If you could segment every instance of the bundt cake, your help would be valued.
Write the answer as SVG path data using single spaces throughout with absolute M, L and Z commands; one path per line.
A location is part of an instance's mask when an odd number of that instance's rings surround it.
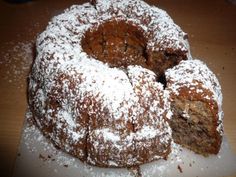
M 36 57 L 29 77 L 28 102 L 35 123 L 43 133 L 57 147 L 87 163 L 103 167 L 128 167 L 138 165 L 162 158 L 166 158 L 171 151 L 172 135 L 175 141 L 199 153 L 216 153 L 219 149 L 221 138 L 221 113 L 220 86 L 214 75 L 208 70 L 206 66 L 197 60 L 192 60 L 187 39 L 187 34 L 180 29 L 165 12 L 140 0 L 98 0 L 80 5 L 74 5 L 63 13 L 53 18 L 44 32 L 39 35 L 36 44 Z M 182 137 L 192 132 L 190 137 L 186 138 Z M 205 137 L 210 139 L 202 142 Z M 193 137 L 195 142 L 188 139 Z M 179 75 L 184 76 L 182 81 Z M 202 74 L 208 74 L 209 78 Z

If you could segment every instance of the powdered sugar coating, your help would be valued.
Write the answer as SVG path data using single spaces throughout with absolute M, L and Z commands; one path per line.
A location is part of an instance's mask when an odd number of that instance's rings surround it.
M 222 103 L 223 95 L 222 97 L 221 87 L 217 78 L 213 72 L 201 61 L 197 59 L 193 59 L 195 60 L 190 60 L 182 61 L 176 66 L 171 69 L 168 69 L 166 72 L 167 86 L 174 94 L 178 96 L 179 95 L 182 88 L 188 88 L 189 92 L 189 95 L 193 94 L 197 94 L 200 95 L 200 98 L 205 100 L 212 101 L 216 103 L 218 108 L 218 125 L 217 129 L 220 133 L 222 136 L 223 132 L 223 118 Z
M 53 18 L 46 29 L 37 40 L 37 56 L 32 69 L 29 86 L 30 94 L 29 102 L 32 107 L 37 124 L 53 141 L 57 146 L 91 164 L 105 166 L 131 166 L 161 158 L 168 154 L 171 138 L 171 131 L 165 119 L 171 116 L 168 92 L 164 90 L 163 84 L 156 82 L 156 74 L 139 66 L 129 66 L 126 71 L 119 68 L 112 68 L 108 65 L 89 56 L 82 50 L 81 41 L 86 31 L 97 27 L 106 21 L 113 20 L 124 20 L 141 28 L 145 37 L 150 39 L 147 43 L 147 49 L 154 51 L 171 49 L 183 51 L 189 55 L 188 43 L 185 38 L 186 34 L 177 26 L 165 12 L 142 1 L 106 0 L 102 1 L 98 0 L 95 6 L 88 3 L 73 6 L 60 15 Z M 143 149 L 149 149 L 149 152 L 144 152 Z

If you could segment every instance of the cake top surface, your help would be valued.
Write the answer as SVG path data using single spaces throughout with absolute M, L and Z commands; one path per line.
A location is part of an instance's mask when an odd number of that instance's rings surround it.
M 98 0 L 95 6 L 89 3 L 87 3 L 80 5 L 75 5 L 68 9 L 62 14 L 57 16 L 52 19 L 47 28 L 37 39 L 37 50 L 38 54 L 32 70 L 38 73 L 33 75 L 47 86 L 44 88 L 50 90 L 54 82 L 52 78 L 57 77 L 58 73 L 68 73 L 68 75 L 72 75 L 77 72 L 88 73 L 86 77 L 87 83 L 84 87 L 92 92 L 97 93 L 104 94 L 108 101 L 104 100 L 103 103 L 117 112 L 116 106 L 120 104 L 120 100 L 125 100 L 130 98 L 131 88 L 127 74 L 122 69 L 116 68 L 111 68 L 106 64 L 95 59 L 84 52 L 81 46 L 81 41 L 86 31 L 97 27 L 105 21 L 114 19 L 119 20 L 125 20 L 134 23 L 143 29 L 144 35 L 148 36 L 153 35 L 147 43 L 147 47 L 151 48 L 157 45 L 161 46 L 152 50 L 162 50 L 162 48 L 170 48 L 188 51 L 188 45 L 186 40 L 184 40 L 185 33 L 177 26 L 167 14 L 166 12 L 153 6 L 150 6 L 144 2 L 139 0 L 132 1 L 118 0 Z M 114 85 L 116 85 L 119 90 L 112 91 L 111 84 L 107 84 L 104 80 L 107 80 Z M 97 84 L 89 85 L 90 81 L 94 82 L 94 79 Z
M 142 29 L 144 34 L 149 40 L 147 43 L 147 48 L 151 48 L 153 50 L 162 50 L 166 48 L 174 49 L 178 49 L 184 51 L 188 51 L 188 43 L 185 39 L 186 35 L 173 21 L 166 12 L 154 6 L 150 6 L 143 1 L 137 0 L 98 0 L 95 5 L 91 5 L 90 3 L 86 3 L 82 5 L 75 5 L 66 10 L 62 14 L 55 17 L 52 20 L 49 24 L 46 31 L 40 35 L 38 40 L 39 42 L 45 39 L 45 37 L 57 37 L 70 39 L 70 42 L 75 42 L 80 43 L 82 38 L 87 30 L 97 28 L 98 26 L 106 21 L 115 20 L 119 21 L 123 20 L 127 22 L 130 22 L 136 25 Z M 78 53 L 83 50 L 80 50 L 77 49 Z M 51 45 L 51 51 L 53 48 Z

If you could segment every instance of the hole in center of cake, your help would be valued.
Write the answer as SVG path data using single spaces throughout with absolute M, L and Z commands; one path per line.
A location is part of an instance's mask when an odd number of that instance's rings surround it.
M 89 55 L 99 60 L 109 64 L 112 67 L 126 67 L 129 65 L 140 65 L 147 68 L 147 57 L 146 46 L 147 42 L 141 30 L 137 27 L 124 21 L 109 21 L 102 24 L 95 29 L 91 29 L 86 32 L 84 37 L 82 40 L 82 47 L 85 52 Z

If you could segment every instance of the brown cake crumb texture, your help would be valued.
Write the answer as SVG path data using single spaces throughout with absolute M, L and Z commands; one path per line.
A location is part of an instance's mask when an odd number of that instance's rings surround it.
M 199 60 L 188 60 L 188 62 L 183 62 L 171 69 L 166 71 L 167 88 L 170 89 L 172 102 L 171 108 L 173 113 L 173 117 L 169 121 L 172 131 L 173 138 L 175 142 L 184 146 L 196 152 L 206 156 L 209 154 L 217 154 L 219 151 L 222 139 L 222 131 L 223 133 L 222 120 L 223 115 L 222 108 L 222 95 L 220 86 L 218 81 L 214 74 Z
M 192 60 L 189 50 L 187 36 L 171 19 L 165 12 L 140 0 L 131 1 L 117 0 L 98 0 L 80 5 L 75 5 L 68 9 L 62 14 L 53 18 L 46 30 L 37 38 L 37 56 L 34 62 L 29 79 L 29 105 L 34 117 L 35 123 L 42 131 L 56 146 L 81 160 L 93 165 L 105 167 L 131 167 L 162 158 L 166 159 L 171 150 L 171 144 L 172 138 L 178 143 L 198 153 L 206 155 L 210 153 L 217 153 L 220 149 L 222 129 L 222 97 L 219 83 L 214 74 L 200 60 Z

